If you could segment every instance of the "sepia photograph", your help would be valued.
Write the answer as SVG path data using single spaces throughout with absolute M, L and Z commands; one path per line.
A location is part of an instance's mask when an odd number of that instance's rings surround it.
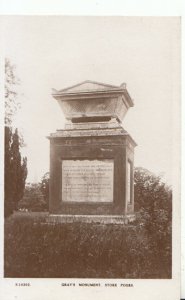
M 180 107 L 180 17 L 163 17 L 83 16 L 30 16 L 3 16 L 4 36 L 4 160 L 4 278 L 24 279 L 28 278 L 63 279 L 70 279 L 71 285 L 75 283 L 74 279 L 88 279 L 92 281 L 86 285 L 101 284 L 97 280 L 173 279 L 173 246 L 175 234 L 174 224 L 176 220 L 180 199 L 174 197 L 174 175 L 174 163 L 178 148 L 178 139 L 180 134 L 176 107 Z

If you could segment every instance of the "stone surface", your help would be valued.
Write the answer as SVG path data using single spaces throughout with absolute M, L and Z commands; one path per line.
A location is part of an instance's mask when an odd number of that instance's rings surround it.
M 98 215 L 49 215 L 51 216 L 47 217 L 46 222 L 55 224 L 58 223 L 69 223 L 82 222 L 87 223 L 104 225 L 105 224 L 115 224 L 113 225 L 120 224 L 127 224 L 133 222 L 135 219 L 135 214 L 130 214 L 125 216 L 115 215 L 111 215 L 107 216 L 103 215 L 96 216 Z
M 116 86 L 89 81 L 86 81 L 74 86 L 58 91 L 53 89 L 53 96 L 58 102 L 62 109 L 67 120 L 64 130 L 58 130 L 49 136 L 50 142 L 50 195 L 49 210 L 51 215 L 55 215 L 53 220 L 67 221 L 69 216 L 69 220 L 94 220 L 101 223 L 101 219 L 108 223 L 120 222 L 124 224 L 134 217 L 134 183 L 133 179 L 134 151 L 136 144 L 129 134 L 121 127 L 121 122 L 130 107 L 134 104 L 126 89 L 126 85 Z
M 64 202 L 113 202 L 113 184 L 114 168 L 114 164 L 113 160 L 88 160 L 62 160 L 62 198 Z
M 113 128 L 115 129 L 113 131 L 112 128 L 91 129 L 87 129 L 81 130 L 78 129 L 74 130 L 57 130 L 57 132 L 51 134 L 50 137 L 75 137 L 82 136 L 86 137 L 91 136 L 109 136 L 116 135 L 120 136 L 121 135 L 125 135 L 129 136 L 129 134 L 121 127 L 117 128 Z M 130 138 L 131 140 L 131 137 Z
M 106 122 L 89 122 L 73 123 L 70 121 L 68 121 L 65 125 L 65 130 L 82 130 L 97 129 L 101 129 L 118 128 L 122 128 L 120 124 L 115 118 L 112 118 L 112 119 Z
M 135 144 L 128 134 L 118 135 L 109 135 L 99 136 L 95 135 L 87 136 L 50 136 L 50 161 L 51 165 L 50 170 L 50 213 L 55 214 L 72 214 L 107 215 L 125 215 L 129 210 L 129 213 L 133 213 L 134 208 L 133 177 L 133 170 L 134 150 Z M 113 202 L 100 202 L 92 202 L 71 201 L 66 202 L 62 195 L 63 184 L 62 175 L 62 162 L 65 160 L 92 160 L 99 161 L 110 160 L 114 162 L 113 187 Z M 131 185 L 131 203 L 127 204 L 127 163 L 128 159 L 132 163 L 131 174 L 132 178 Z
M 66 119 L 71 120 L 87 118 L 91 118 L 95 117 L 100 119 L 103 117 L 112 118 L 116 118 L 121 122 L 126 114 L 128 109 L 133 106 L 133 102 L 129 95 L 125 85 L 117 86 L 109 85 L 95 82 L 91 81 L 86 81 L 69 88 L 57 91 L 53 89 L 52 95 L 58 102 L 64 114 Z

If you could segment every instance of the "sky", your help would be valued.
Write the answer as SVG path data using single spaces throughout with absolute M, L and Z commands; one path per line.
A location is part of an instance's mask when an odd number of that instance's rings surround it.
M 179 133 L 176 112 L 176 107 L 179 103 L 180 53 L 180 19 L 176 17 L 85 17 L 41 16 L 10 16 L 4 18 L 5 56 L 9 58 L 12 63 L 16 65 L 16 73 L 21 81 L 21 108 L 17 116 L 15 124 L 22 132 L 26 146 L 22 153 L 28 157 L 28 182 L 39 181 L 45 172 L 49 171 L 49 141 L 47 137 L 50 133 L 63 128 L 65 122 L 63 114 L 55 99 L 51 95 L 51 88 L 61 89 L 86 80 L 92 80 L 109 84 L 119 85 L 125 81 L 129 93 L 134 102 L 135 106 L 129 110 L 123 122 L 123 126 L 131 135 L 138 145 L 135 149 L 135 166 L 141 166 L 157 174 L 161 174 L 168 183 L 172 185 L 172 166 L 174 162 L 174 142 Z

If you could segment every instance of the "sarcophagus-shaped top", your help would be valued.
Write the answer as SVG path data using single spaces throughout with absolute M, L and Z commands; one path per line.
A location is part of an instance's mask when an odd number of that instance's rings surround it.
M 54 89 L 52 91 L 52 95 L 58 102 L 64 114 L 66 119 L 70 120 L 75 123 L 87 121 L 107 121 L 115 118 L 121 123 L 128 109 L 134 105 L 132 100 L 126 88 L 126 84 L 121 84 L 120 86 L 116 86 L 92 81 L 85 81 L 75 85 L 58 91 Z

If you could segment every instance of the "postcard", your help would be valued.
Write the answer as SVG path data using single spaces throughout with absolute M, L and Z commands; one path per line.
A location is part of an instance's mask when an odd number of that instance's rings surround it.
M 3 237 L 1 286 L 3 299 L 115 299 L 179 299 L 180 295 L 180 129 L 180 110 L 181 21 L 179 16 L 122 16 L 28 15 L 0 15 L 3 36 L 2 40 L 3 54 L 1 62 L 3 67 L 2 80 L 4 87 L 3 93 L 5 106 L 1 124 L 4 140 L 2 155 L 3 162 L 2 181 L 4 193 L 2 211 L 3 224 L 1 232 Z

